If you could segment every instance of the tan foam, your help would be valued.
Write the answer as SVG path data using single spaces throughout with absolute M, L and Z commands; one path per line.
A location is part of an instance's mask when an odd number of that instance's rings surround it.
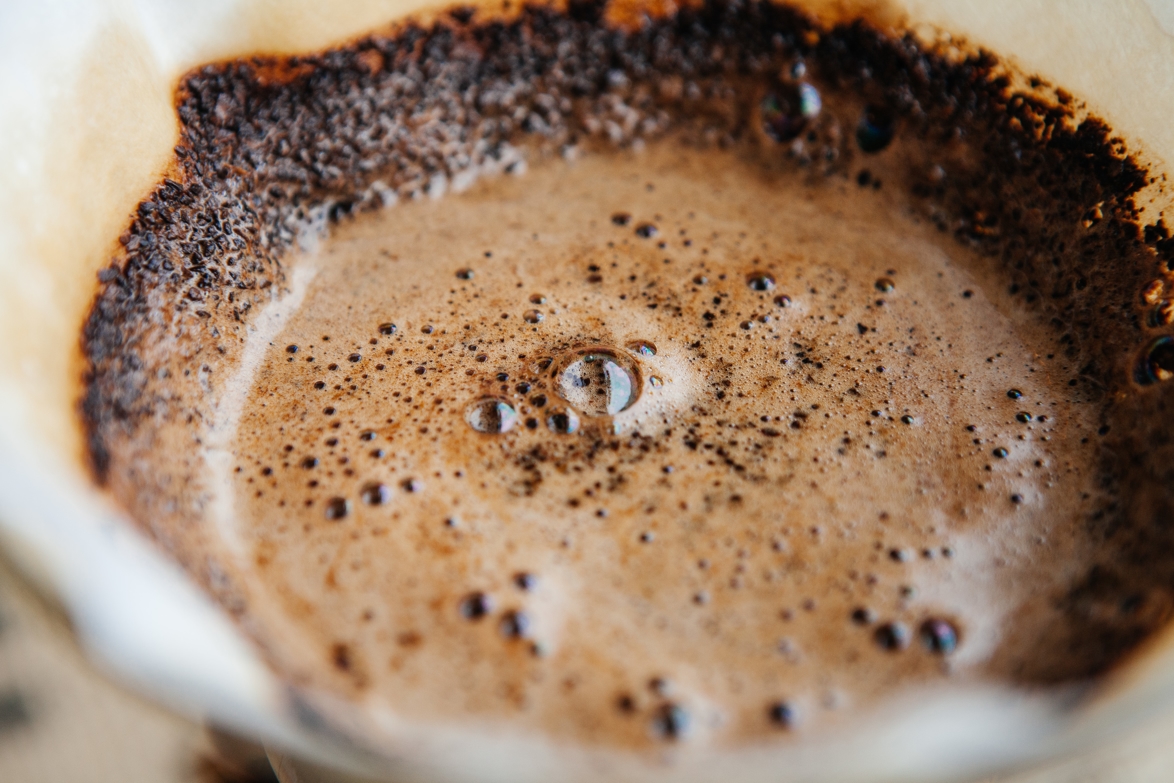
M 347 693 L 419 721 L 494 721 L 564 739 L 638 746 L 657 741 L 665 704 L 685 708 L 692 740 L 732 744 L 788 734 L 768 720 L 767 707 L 781 699 L 796 708 L 803 732 L 833 723 L 913 683 L 1049 680 L 1077 674 L 1082 662 L 1042 653 L 1074 631 L 1056 603 L 1095 558 L 1095 543 L 1080 534 L 1082 520 L 1107 500 L 1094 481 L 1096 406 L 1073 399 L 1052 333 L 1016 308 L 981 260 L 919 218 L 903 197 L 844 178 L 806 180 L 743 149 L 698 151 L 670 139 L 644 149 L 545 162 L 522 176 L 486 180 L 460 195 L 405 204 L 343 225 L 317 248 L 290 259 L 294 293 L 245 350 L 248 382 L 220 404 L 226 439 L 217 519 L 239 544 L 237 565 L 250 596 L 245 620 L 279 668 L 301 683 Z M 584 346 L 605 346 L 633 357 L 644 385 L 639 401 L 613 418 L 584 416 L 578 434 L 555 434 L 544 421 L 559 401 L 549 378 L 561 358 Z M 479 434 L 467 424 L 467 406 L 490 395 L 516 407 L 518 423 L 506 434 Z M 926 618 L 946 618 L 960 630 L 958 651 L 945 657 L 925 649 L 916 630 Z M 887 652 L 873 638 L 879 625 L 893 620 L 910 630 L 908 649 Z M 462 602 L 479 591 L 493 599 L 488 616 L 470 621 Z M 374 481 L 387 487 L 389 502 L 368 506 L 361 494 Z M 512 610 L 529 619 L 523 639 L 505 633 Z M 747 281 L 761 272 L 774 277 L 774 290 L 756 292 Z M 335 497 L 350 504 L 341 520 L 326 511 Z M 868 626 L 850 620 L 858 607 L 876 614 Z M 655 357 L 632 353 L 636 340 L 655 345 Z M 537 577 L 531 591 L 516 586 L 521 572 Z M 651 239 L 635 233 L 644 222 L 658 227 Z

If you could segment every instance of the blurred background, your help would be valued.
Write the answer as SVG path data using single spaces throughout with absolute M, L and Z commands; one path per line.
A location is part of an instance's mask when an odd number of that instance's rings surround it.
M 0 560 L 0 783 L 277 783 L 261 748 L 223 736 L 141 699 L 107 681 L 87 661 L 71 637 L 65 617 L 39 599 Z

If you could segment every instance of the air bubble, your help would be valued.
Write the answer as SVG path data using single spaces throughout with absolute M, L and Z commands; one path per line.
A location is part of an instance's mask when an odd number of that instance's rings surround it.
M 469 268 L 463 268 L 458 270 L 456 274 L 457 278 L 463 280 L 472 280 L 475 274 L 473 270 Z
M 397 331 L 397 326 L 392 323 L 383 323 L 378 328 L 380 333 L 386 336 L 394 335 Z
M 334 497 L 327 502 L 325 509 L 325 515 L 328 520 L 338 520 L 347 516 L 350 511 L 350 501 L 344 498 L 338 497 Z
M 488 434 L 500 434 L 508 431 L 516 424 L 518 417 L 516 410 L 508 402 L 496 398 L 488 397 L 473 402 L 467 407 L 465 415 L 466 421 L 475 431 Z
M 793 728 L 798 722 L 798 713 L 794 706 L 786 702 L 781 701 L 771 704 L 768 708 L 767 713 L 771 723 L 781 728 Z
M 633 405 L 640 394 L 640 374 L 635 364 L 630 358 L 606 349 L 594 348 L 580 351 L 564 363 L 556 376 L 556 390 L 561 398 L 578 410 L 589 416 L 615 415 Z
M 672 703 L 667 703 L 658 708 L 653 719 L 653 727 L 655 732 L 662 737 L 673 740 L 681 739 L 688 733 L 690 721 L 688 713 L 679 705 Z
M 890 278 L 882 277 L 875 282 L 875 286 L 877 290 L 883 293 L 887 293 L 893 291 L 895 287 L 895 283 Z
M 1033 418 L 1032 414 L 1025 412 L 1020 412 L 1015 415 L 1016 420 L 1022 423 L 1027 423 L 1032 422 Z
M 771 138 L 779 142 L 789 141 L 799 136 L 807 126 L 821 111 L 822 103 L 819 92 L 811 84 L 801 83 L 797 85 L 780 83 L 764 97 L 760 105 L 760 112 L 763 131 Z
M 856 134 L 856 139 L 859 146 L 864 153 L 873 153 L 881 151 L 889 145 L 894 135 L 894 121 L 891 115 L 885 109 L 873 106 L 865 108 L 857 127 Z
M 1007 393 L 1008 398 L 1015 400 L 1021 399 L 1023 397 L 1023 393 L 1017 389 L 1010 389 Z
M 479 591 L 468 594 L 461 602 L 459 608 L 461 615 L 465 618 L 471 620 L 479 620 L 492 612 L 493 606 L 493 599 L 487 594 Z
M 774 278 L 769 274 L 764 272 L 758 272 L 747 277 L 747 285 L 753 290 L 759 292 L 766 292 L 775 288 L 776 282 Z
M 958 634 L 956 629 L 950 622 L 940 619 L 932 618 L 927 620 L 921 625 L 920 634 L 922 642 L 928 650 L 937 654 L 948 655 L 956 649 L 958 642 Z
M 544 314 L 535 309 L 525 311 L 523 318 L 527 323 L 536 324 L 544 320 Z
M 650 238 L 656 236 L 658 233 L 658 229 L 655 225 L 648 223 L 643 223 L 635 228 L 635 233 L 642 238 Z
M 384 484 L 379 482 L 372 482 L 363 486 L 360 496 L 362 501 L 366 504 L 375 506 L 387 504 L 391 499 L 391 488 Z
M 1168 326 L 1174 322 L 1174 301 L 1166 300 L 1157 304 L 1150 312 L 1148 319 L 1148 324 L 1154 328 Z
M 899 651 L 907 647 L 909 640 L 908 629 L 900 622 L 882 624 L 875 632 L 875 639 L 878 645 L 887 651 Z
M 534 304 L 544 304 L 547 300 L 545 296 L 541 294 L 536 293 L 529 296 L 529 301 Z
M 655 356 L 657 352 L 655 345 L 650 342 L 640 340 L 629 343 L 628 348 L 634 353 L 641 356 Z
M 777 307 L 788 308 L 792 306 L 792 298 L 787 295 L 783 294 L 775 297 L 774 302 Z
M 869 609 L 864 607 L 860 607 L 852 611 L 851 618 L 854 624 L 861 625 L 871 625 L 876 619 L 875 613 Z
M 1164 336 L 1156 339 L 1149 344 L 1139 360 L 1135 375 L 1137 382 L 1146 385 L 1158 382 L 1165 382 L 1174 378 L 1174 337 Z
M 530 620 L 528 615 L 523 612 L 518 610 L 506 612 L 502 620 L 500 628 L 503 635 L 509 638 L 525 638 L 528 634 L 530 627 Z
M 567 409 L 553 411 L 547 416 L 546 423 L 550 430 L 558 434 L 573 434 L 579 431 L 580 425 L 580 421 L 579 417 L 574 410 Z

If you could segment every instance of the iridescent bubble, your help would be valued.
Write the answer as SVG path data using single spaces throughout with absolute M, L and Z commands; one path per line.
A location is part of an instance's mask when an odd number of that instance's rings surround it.
M 1135 377 L 1138 383 L 1146 385 L 1158 382 L 1165 382 L 1174 378 L 1174 337 L 1168 336 L 1162 336 L 1152 341 L 1143 352 L 1138 362 L 1135 373 Z
M 771 138 L 779 142 L 789 141 L 799 136 L 807 126 L 821 111 L 822 103 L 819 92 L 811 84 L 801 83 L 797 85 L 781 83 L 765 95 L 760 105 L 760 111 L 763 130 Z
M 640 393 L 640 374 L 633 360 L 629 357 L 604 348 L 593 348 L 580 351 L 565 361 L 555 375 L 555 388 L 560 397 L 576 409 L 589 416 L 615 415 L 633 405 Z
M 641 356 L 655 356 L 657 352 L 655 345 L 647 341 L 639 340 L 628 344 L 628 348 L 634 353 Z
M 859 146 L 864 153 L 874 153 L 882 150 L 889 145 L 894 135 L 895 125 L 892 115 L 885 109 L 874 106 L 867 106 L 864 111 L 858 124 L 856 132 L 856 139 Z
M 475 431 L 488 434 L 500 434 L 508 431 L 516 424 L 518 417 L 516 410 L 507 402 L 498 398 L 486 397 L 473 402 L 467 407 L 465 415 L 466 421 Z

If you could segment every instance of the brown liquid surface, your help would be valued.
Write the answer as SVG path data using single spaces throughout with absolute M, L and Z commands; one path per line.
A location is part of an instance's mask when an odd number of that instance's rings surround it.
M 1059 614 L 1055 599 L 1093 557 L 1092 545 L 1072 531 L 1103 500 L 1086 437 L 1095 427 L 1096 406 L 1072 401 L 1053 333 L 1017 311 L 971 255 L 912 214 L 902 199 L 839 179 L 807 183 L 745 151 L 698 151 L 666 139 L 643 150 L 548 162 L 522 176 L 493 179 L 447 199 L 404 204 L 339 227 L 317 250 L 291 258 L 297 304 L 264 345 L 231 439 L 230 529 L 264 596 L 252 612 L 263 627 L 279 612 L 291 635 L 276 654 L 330 689 L 352 687 L 416 719 L 499 718 L 554 734 L 625 743 L 645 742 L 664 703 L 688 710 L 692 732 L 746 737 L 775 732 L 767 708 L 782 700 L 815 725 L 915 682 L 1016 677 Z M 560 385 L 559 367 L 594 345 L 636 365 L 634 403 L 610 417 L 591 395 L 603 390 L 596 372 L 585 387 Z M 517 419 L 506 433 L 480 434 L 466 419 L 484 397 L 510 404 Z M 919 639 L 919 626 L 935 618 L 957 628 L 959 648 L 944 656 Z M 579 414 L 580 431 L 562 434 L 547 419 L 568 407 Z M 907 649 L 886 649 L 880 636 L 891 622 L 908 634 Z M 486 615 L 469 618 L 468 595 L 488 595 Z M 623 408 L 621 377 L 611 410 Z
M 991 57 L 944 58 L 854 24 L 822 32 L 785 7 L 709 3 L 625 34 L 604 32 L 590 7 L 526 11 L 498 27 L 455 19 L 296 62 L 231 63 L 194 72 L 182 86 L 177 171 L 138 209 L 83 336 L 92 365 L 84 408 L 97 475 L 134 517 L 232 615 L 310 711 L 338 696 L 421 725 L 478 724 L 594 746 L 641 748 L 679 740 L 731 748 L 830 728 L 923 685 L 1048 685 L 1093 677 L 1116 663 L 1170 617 L 1174 606 L 1173 462 L 1174 242 L 1161 222 L 1141 229 L 1133 200 L 1146 176 L 1095 121 L 1078 124 L 1065 94 L 1014 93 Z

